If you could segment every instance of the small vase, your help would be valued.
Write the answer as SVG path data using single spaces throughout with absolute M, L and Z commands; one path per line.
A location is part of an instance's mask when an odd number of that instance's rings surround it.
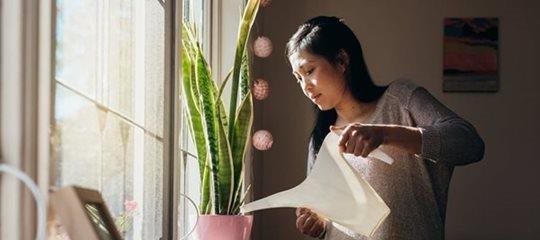
M 253 220 L 253 215 L 201 215 L 198 220 L 198 223 L 196 228 L 197 240 L 250 240 L 251 231 Z

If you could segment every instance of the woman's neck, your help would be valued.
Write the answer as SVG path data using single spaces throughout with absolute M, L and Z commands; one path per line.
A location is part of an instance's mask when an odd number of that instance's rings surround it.
M 352 95 L 348 94 L 348 95 L 344 97 L 340 103 L 335 107 L 336 112 L 338 116 L 335 125 L 339 126 L 355 122 L 363 122 L 369 118 L 375 109 L 377 101 L 369 103 L 364 103 L 359 101 L 355 99 Z

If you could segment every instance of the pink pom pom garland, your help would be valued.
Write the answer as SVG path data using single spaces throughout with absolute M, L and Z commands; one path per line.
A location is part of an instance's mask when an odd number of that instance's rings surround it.
M 252 93 L 254 98 L 258 100 L 262 100 L 266 99 L 269 95 L 270 92 L 270 88 L 268 83 L 266 80 L 262 79 L 259 78 L 254 81 L 252 88 Z
M 273 143 L 273 137 L 271 133 L 269 131 L 265 130 L 260 130 L 256 132 L 255 132 L 252 138 L 253 144 L 254 147 L 259 150 L 263 151 L 267 150 L 271 148 Z
M 261 0 L 260 3 L 261 6 L 264 7 L 268 7 L 271 3 L 273 1 L 269 0 Z
M 270 56 L 273 50 L 273 45 L 270 39 L 266 37 L 262 36 L 260 37 L 259 37 L 254 41 L 253 46 L 254 54 L 259 57 L 264 58 Z

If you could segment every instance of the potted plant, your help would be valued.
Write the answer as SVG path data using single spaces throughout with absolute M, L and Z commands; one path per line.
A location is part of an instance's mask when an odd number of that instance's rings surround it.
M 243 203 L 247 190 L 243 187 L 244 166 L 253 120 L 253 104 L 250 91 L 249 67 L 247 50 L 246 46 L 250 31 L 258 11 L 260 0 L 248 0 L 245 6 L 242 18 L 240 23 L 233 68 L 220 87 L 213 81 L 208 63 L 204 57 L 201 47 L 194 34 L 194 29 L 184 22 L 182 37 L 182 86 L 183 100 L 186 111 L 190 132 L 197 149 L 198 161 L 201 185 L 200 191 L 201 199 L 199 206 L 200 216 L 198 221 L 197 232 L 200 239 L 249 239 L 253 217 L 240 215 L 240 207 Z M 229 111 L 227 112 L 222 99 L 222 91 L 229 81 L 231 88 Z

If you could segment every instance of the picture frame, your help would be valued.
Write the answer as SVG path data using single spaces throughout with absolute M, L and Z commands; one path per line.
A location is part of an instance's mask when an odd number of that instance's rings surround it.
M 106 204 L 98 191 L 75 186 L 66 186 L 50 194 L 50 202 L 51 206 L 56 213 L 61 224 L 65 229 L 70 239 L 105 240 L 121 240 L 122 238 L 116 227 L 113 219 L 107 208 Z
M 499 18 L 444 18 L 443 71 L 443 92 L 495 92 L 499 90 Z

